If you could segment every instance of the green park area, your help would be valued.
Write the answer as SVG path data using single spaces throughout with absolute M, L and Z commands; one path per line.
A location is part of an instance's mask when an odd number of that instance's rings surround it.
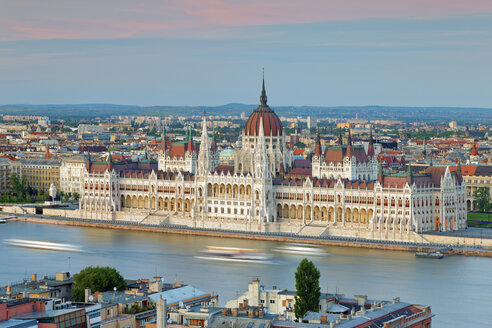
M 469 227 L 491 228 L 492 228 L 492 213 L 488 212 L 489 213 L 475 213 L 469 212 L 467 215 L 467 222 Z

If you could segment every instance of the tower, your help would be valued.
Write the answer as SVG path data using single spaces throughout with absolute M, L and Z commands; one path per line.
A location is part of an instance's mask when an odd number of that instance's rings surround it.
M 197 175 L 203 176 L 208 174 L 210 170 L 210 160 L 209 141 L 207 128 L 207 124 L 205 115 L 204 114 L 202 125 L 202 131 L 200 143 L 200 151 L 198 157 L 198 162 Z
M 269 166 L 269 158 L 266 151 L 265 141 L 262 118 L 260 118 L 260 127 L 255 154 L 254 173 L 254 212 L 258 219 L 258 223 L 262 223 L 270 221 L 274 221 L 275 215 L 273 209 L 272 175 Z

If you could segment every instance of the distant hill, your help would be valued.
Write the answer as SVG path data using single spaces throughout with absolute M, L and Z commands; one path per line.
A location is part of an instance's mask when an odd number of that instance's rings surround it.
M 472 123 L 481 122 L 485 124 L 492 124 L 492 109 L 488 108 L 436 107 L 410 107 L 388 106 L 342 106 L 338 107 L 318 106 L 272 106 L 278 115 L 292 117 L 303 116 L 343 118 L 355 118 L 356 114 L 361 119 L 377 119 L 411 121 L 450 121 L 454 120 L 461 123 Z M 258 105 L 231 103 L 218 106 L 138 106 L 103 104 L 30 105 L 18 104 L 0 106 L 0 114 L 7 115 L 46 115 L 53 118 L 80 118 L 107 117 L 115 115 L 148 115 L 155 116 L 180 115 L 184 116 L 201 115 L 205 112 L 211 115 L 239 115 L 243 111 L 248 116 Z

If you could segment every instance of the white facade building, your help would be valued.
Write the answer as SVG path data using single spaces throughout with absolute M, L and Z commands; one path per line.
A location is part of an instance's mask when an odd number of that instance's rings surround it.
M 314 224 L 328 228 L 347 229 L 357 229 L 388 236 L 392 233 L 407 234 L 413 232 L 458 230 L 466 227 L 466 193 L 460 169 L 457 173 L 451 173 L 447 167 L 430 167 L 425 174 L 416 175 L 411 172 L 386 176 L 379 170 L 371 139 L 368 151 L 351 144 L 350 137 L 347 145 L 340 145 L 327 149 L 322 153 L 318 138 L 310 175 L 296 176 L 291 154 L 286 145 L 280 121 L 274 112 L 266 104 L 266 94 L 263 86 L 260 106 L 249 118 L 243 136 L 242 149 L 238 149 L 234 166 L 218 165 L 218 156 L 214 140 L 210 141 L 205 116 L 203 120 L 200 145 L 195 145 L 190 135 L 186 143 L 168 143 L 164 135 L 158 166 L 113 162 L 89 163 L 83 175 L 83 188 L 80 209 L 88 217 L 109 217 L 116 212 L 135 212 L 176 217 L 187 218 L 195 225 L 206 222 L 223 229 L 228 223 L 262 226 L 274 225 L 280 223 Z

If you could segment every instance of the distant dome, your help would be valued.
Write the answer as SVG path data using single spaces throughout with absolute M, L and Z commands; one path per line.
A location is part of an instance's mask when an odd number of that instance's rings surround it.
M 249 117 L 246 123 L 244 134 L 246 136 L 259 136 L 260 120 L 261 118 L 263 122 L 264 134 L 266 136 L 282 136 L 283 131 L 282 124 L 280 120 L 276 114 L 267 104 L 267 98 L 265 90 L 264 81 L 263 81 L 262 90 L 260 98 L 260 106 L 256 109 L 253 112 Z

